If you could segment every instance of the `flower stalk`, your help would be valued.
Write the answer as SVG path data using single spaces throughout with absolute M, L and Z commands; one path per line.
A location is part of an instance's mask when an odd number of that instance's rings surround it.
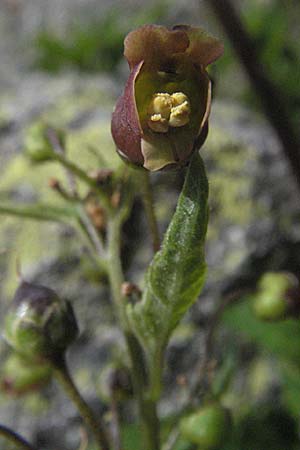
M 110 450 L 111 447 L 109 437 L 105 425 L 100 417 L 96 417 L 94 413 L 90 407 L 81 395 L 74 382 L 69 372 L 68 368 L 64 359 L 53 365 L 54 371 L 54 375 L 63 388 L 66 393 L 78 410 L 82 418 L 88 427 L 92 432 L 98 445 L 99 449 L 104 450 Z
M 143 203 L 146 215 L 147 221 L 151 236 L 152 240 L 152 245 L 154 253 L 159 250 L 160 244 L 160 239 L 158 225 L 156 216 L 154 208 L 154 203 L 153 194 L 149 172 L 144 170 L 136 171 L 136 173 L 139 172 L 139 177 Z
M 129 325 L 126 313 L 126 299 L 122 294 L 122 286 L 124 279 L 120 255 L 120 237 L 121 229 L 120 216 L 117 214 L 111 214 L 108 223 L 108 271 L 113 300 L 119 321 L 122 328 L 130 357 L 134 390 L 137 398 L 144 443 L 144 450 L 160 450 L 159 437 L 160 433 L 159 428 L 159 422 L 156 407 L 156 402 L 151 399 L 147 398 L 147 391 L 146 393 L 147 382 L 143 351 L 138 341 L 132 331 Z
M 9 428 L 3 425 L 0 425 L 0 436 L 1 436 L 5 438 L 14 444 L 18 449 L 23 450 L 38 450 L 36 447 L 31 444 L 21 436 L 17 433 Z

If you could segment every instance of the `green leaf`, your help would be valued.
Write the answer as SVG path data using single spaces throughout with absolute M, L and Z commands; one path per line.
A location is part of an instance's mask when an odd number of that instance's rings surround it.
M 0 203 L 0 215 L 8 215 L 13 216 L 20 217 L 24 219 L 29 219 L 42 221 L 61 222 L 66 222 L 78 216 L 76 209 L 69 206 L 62 207 L 60 206 L 55 206 L 48 204 L 37 203 L 33 204 L 18 205 L 10 203 Z
M 208 183 L 203 162 L 197 152 L 193 157 L 189 167 L 183 189 L 174 215 L 164 238 L 161 249 L 155 256 L 147 272 L 145 289 L 141 302 L 134 306 L 128 305 L 128 315 L 133 328 L 153 363 L 153 357 L 158 362 L 172 332 L 189 307 L 195 302 L 203 286 L 205 275 L 205 267 L 204 246 L 207 228 L 208 214 L 207 200 L 208 196 Z
M 256 318 L 253 312 L 254 297 L 249 296 L 241 301 L 226 309 L 223 315 L 223 323 L 228 327 L 241 334 L 249 341 L 255 343 L 258 347 L 267 352 L 272 354 L 281 360 L 299 362 L 300 360 L 300 334 L 300 322 L 292 319 L 286 320 L 276 323 L 269 323 L 263 322 Z

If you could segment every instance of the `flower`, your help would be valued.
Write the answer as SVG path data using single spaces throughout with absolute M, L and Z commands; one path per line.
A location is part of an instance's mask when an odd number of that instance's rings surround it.
M 118 100 L 112 119 L 112 134 L 119 154 L 128 161 L 152 171 L 160 170 L 168 166 L 182 166 L 188 161 L 192 153 L 202 145 L 207 135 L 211 98 L 211 84 L 205 68 L 224 52 L 221 42 L 201 29 L 182 25 L 175 26 L 171 29 L 155 25 L 145 25 L 128 34 L 124 42 L 124 54 L 129 64 L 130 72 L 123 94 Z
M 38 361 L 55 361 L 60 360 L 62 356 L 72 342 L 76 339 L 78 332 L 78 328 L 76 320 L 71 304 L 66 300 L 59 298 L 55 292 L 51 289 L 46 287 L 22 281 L 16 292 L 12 303 L 6 316 L 4 337 L 13 349 L 27 360 Z

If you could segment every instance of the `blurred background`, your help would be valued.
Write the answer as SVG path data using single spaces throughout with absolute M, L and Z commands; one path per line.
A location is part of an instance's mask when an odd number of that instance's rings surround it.
M 203 295 L 175 333 L 169 349 L 166 373 L 167 392 L 160 407 L 167 427 L 185 397 L 185 388 L 175 382 L 181 375 L 192 376 L 196 361 L 202 354 L 208 323 L 219 301 L 230 301 L 222 317 L 211 359 L 216 362 L 215 382 L 222 386 L 222 401 L 232 410 L 235 425 L 231 438 L 222 448 L 226 450 L 300 450 L 299 428 L 300 400 L 300 328 L 298 318 L 271 323 L 260 322 L 254 315 L 252 305 L 258 280 L 267 272 L 287 271 L 300 277 L 300 135 L 299 131 L 300 115 L 300 5 L 298 0 L 163 0 L 157 1 L 135 0 L 0 0 L 0 203 L 22 204 L 42 201 L 57 204 L 57 196 L 49 189 L 47 181 L 51 176 L 64 177 L 52 163 L 32 168 L 23 153 L 27 130 L 33 124 L 42 120 L 66 129 L 68 152 L 86 169 L 98 168 L 100 159 L 105 166 L 115 169 L 120 163 L 110 136 L 110 119 L 114 104 L 128 75 L 127 65 L 122 56 L 124 36 L 132 29 L 147 22 L 170 26 L 180 23 L 202 26 L 225 42 L 225 55 L 209 69 L 214 88 L 209 137 L 201 152 L 207 167 L 210 183 L 210 222 L 207 248 L 208 278 Z M 106 383 L 112 368 L 124 364 L 121 338 L 110 308 L 108 287 L 68 228 L 55 224 L 43 224 L 2 215 L 0 225 L 0 311 L 3 315 L 17 285 L 16 258 L 20 258 L 24 274 L 31 280 L 54 288 L 62 295 L 71 299 L 79 318 L 81 335 L 69 356 L 76 379 L 84 395 L 97 411 L 109 411 Z M 32 389 L 37 383 L 25 384 L 15 379 L 18 369 L 5 342 L 0 342 L 0 422 L 12 426 L 45 450 L 57 448 L 78 449 L 80 441 L 80 421 L 72 406 L 54 383 L 45 383 L 42 390 Z M 124 262 L 129 280 L 141 282 L 143 269 L 151 258 L 150 245 L 144 245 L 146 224 L 139 200 L 124 230 Z M 166 229 L 183 179 L 179 173 L 162 173 L 152 177 L 161 232 Z M 125 450 L 139 449 L 139 431 L 134 422 L 134 409 L 129 399 L 124 406 L 124 428 Z M 180 440 L 178 450 L 193 448 Z M 0 448 L 10 449 L 4 441 Z

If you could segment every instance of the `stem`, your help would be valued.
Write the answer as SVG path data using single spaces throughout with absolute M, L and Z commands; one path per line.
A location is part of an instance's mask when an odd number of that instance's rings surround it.
M 179 418 L 194 404 L 198 397 L 199 391 L 207 375 L 207 369 L 213 350 L 214 339 L 216 331 L 225 308 L 236 299 L 235 296 L 228 295 L 220 302 L 211 318 L 205 338 L 203 355 L 195 370 L 196 377 L 191 385 L 190 390 L 187 398 L 182 408 L 176 415 Z M 179 438 L 180 434 L 178 427 L 174 427 L 169 434 L 163 446 L 162 450 L 173 450 Z M 210 390 L 210 384 L 206 387 Z
M 122 450 L 121 440 L 120 429 L 120 421 L 118 403 L 115 392 L 112 389 L 111 396 L 111 412 L 112 418 L 111 431 L 113 443 L 113 446 L 114 450 Z
M 60 163 L 67 169 L 76 176 L 97 192 L 101 200 L 101 203 L 109 210 L 112 208 L 107 197 L 102 190 L 97 184 L 97 181 L 92 178 L 82 169 L 74 163 L 68 159 L 62 154 L 56 152 L 53 156 L 53 160 Z
M 152 239 L 152 243 L 154 252 L 159 251 L 160 243 L 160 239 L 159 234 L 158 225 L 154 209 L 154 205 L 153 194 L 151 185 L 149 172 L 140 168 L 139 173 L 141 182 L 140 184 L 142 191 L 142 198 L 144 206 L 148 224 L 150 231 Z
M 81 223 L 86 232 L 95 248 L 99 256 L 103 258 L 105 253 L 103 244 L 102 240 L 90 219 L 83 206 L 79 204 L 78 209 Z
M 211 7 L 223 27 L 249 78 L 260 100 L 266 116 L 277 134 L 278 138 L 281 143 L 283 152 L 288 161 L 293 172 L 299 188 L 300 188 L 300 140 L 297 132 L 290 119 L 287 105 L 280 87 L 275 85 L 267 75 L 266 70 L 260 62 L 256 50 L 256 46 L 251 37 L 245 28 L 232 1 L 228 0 L 206 0 Z
M 53 207 L 52 205 L 42 204 L 25 205 L 21 206 L 12 205 L 8 204 L 9 205 L 0 205 L 0 215 L 9 215 L 19 217 L 26 219 L 30 219 L 44 221 L 60 222 L 63 223 L 69 219 L 75 216 L 73 209 L 69 208 L 65 208 Z
M 10 441 L 14 443 L 19 449 L 24 450 L 38 450 L 33 445 L 28 442 L 21 436 L 9 428 L 3 425 L 0 425 L 0 436 L 2 436 L 6 438 Z
M 150 383 L 149 397 L 153 400 L 157 400 L 160 398 L 162 386 L 163 359 L 164 353 L 161 348 L 149 359 L 149 385 Z
M 132 332 L 129 325 L 126 313 L 126 300 L 122 295 L 121 286 L 124 281 L 123 273 L 120 256 L 120 243 L 121 221 L 119 216 L 115 214 L 111 214 L 108 223 L 108 269 L 114 304 L 120 324 L 123 330 L 131 361 L 132 374 L 134 390 L 137 398 L 144 441 L 144 450 L 159 450 L 160 446 L 160 439 L 159 422 L 156 409 L 156 402 L 146 397 L 146 376 L 143 351 L 138 341 Z
M 129 326 L 125 309 L 126 307 L 125 299 L 122 295 L 121 286 L 124 281 L 123 271 L 120 258 L 121 236 L 120 237 L 121 231 L 120 229 L 121 225 L 116 214 L 111 214 L 108 221 L 107 237 L 108 245 L 108 264 L 109 276 L 112 292 L 112 296 L 118 319 L 125 334 L 129 330 Z
M 66 393 L 72 401 L 77 408 L 82 418 L 93 434 L 100 449 L 105 450 L 110 450 L 110 444 L 109 439 L 106 428 L 100 417 L 96 418 L 94 413 L 79 392 L 72 379 L 66 364 L 63 359 L 62 361 L 54 365 L 54 373 L 57 379 L 64 389 Z
M 173 428 L 168 437 L 162 448 L 162 450 L 173 450 L 179 438 L 180 434 L 178 427 L 177 428 Z
M 49 138 L 55 152 L 60 155 L 64 156 L 65 154 L 65 149 L 61 144 L 60 140 L 56 133 L 54 129 L 49 129 L 48 132 L 48 138 Z M 76 180 L 73 173 L 67 168 L 66 169 L 66 173 L 70 188 L 71 188 L 72 195 L 77 198 L 78 193 L 77 191 Z

